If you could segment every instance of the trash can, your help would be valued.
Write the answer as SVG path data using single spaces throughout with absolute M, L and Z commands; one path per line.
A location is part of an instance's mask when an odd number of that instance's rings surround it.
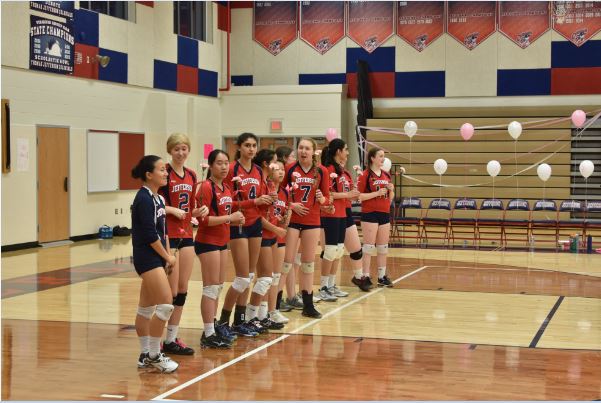
M 574 235 L 570 236 L 570 252 L 573 253 L 578 253 L 579 243 L 579 236 L 577 235 Z

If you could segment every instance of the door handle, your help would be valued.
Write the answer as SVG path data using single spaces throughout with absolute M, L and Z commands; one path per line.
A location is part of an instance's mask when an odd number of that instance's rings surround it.
M 64 191 L 67 192 L 68 192 L 68 177 L 65 177 L 64 180 Z

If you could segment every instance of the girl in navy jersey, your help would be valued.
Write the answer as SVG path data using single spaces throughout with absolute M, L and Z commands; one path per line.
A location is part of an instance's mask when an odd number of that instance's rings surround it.
M 386 275 L 386 262 L 390 230 L 390 207 L 391 201 L 394 196 L 394 186 L 388 173 L 382 170 L 385 156 L 384 151 L 378 148 L 373 148 L 368 151 L 367 162 L 368 167 L 361 175 L 358 182 L 358 189 L 361 194 L 359 198 L 362 203 L 361 225 L 363 234 L 363 277 L 360 281 L 361 285 L 371 287 L 370 271 L 371 255 L 377 255 L 378 275 L 378 285 L 391 287 L 392 283 Z M 352 281 L 356 284 L 360 283 Z
M 169 251 L 166 232 L 165 218 L 166 212 L 163 198 L 158 193 L 158 189 L 166 184 L 167 178 L 167 173 L 164 162 L 158 157 L 153 155 L 149 155 L 142 158 L 132 172 L 132 177 L 143 181 L 144 185 L 137 193 L 133 202 L 131 210 L 132 218 L 132 233 L 133 259 L 135 270 L 142 279 L 137 314 L 135 324 L 141 347 L 141 352 L 138 362 L 138 367 L 143 368 L 152 366 L 167 373 L 177 370 L 178 364 L 167 357 L 160 351 L 160 341 L 163 330 L 173 311 L 172 297 L 166 272 L 175 264 L 176 259 Z
M 258 305 L 248 304 L 248 290 L 255 272 L 261 246 L 262 230 L 259 207 L 273 203 L 272 198 L 265 193 L 262 169 L 251 162 L 257 152 L 258 137 L 251 133 L 242 133 L 237 140 L 238 150 L 236 154 L 236 161 L 230 163 L 229 172 L 224 182 L 234 192 L 233 210 L 243 212 L 245 219 L 244 225 L 231 226 L 230 231 L 230 247 L 235 268 L 236 276 L 226 295 L 219 323 L 228 326 L 231 313 L 235 306 L 234 320 L 232 330 L 238 335 L 252 337 L 267 331 L 257 321 L 247 322 L 245 318 L 254 316 L 258 309 Z M 271 277 L 267 277 L 257 281 L 252 292 L 260 296 L 262 289 L 271 284 Z
M 194 258 L 194 248 L 191 217 L 205 217 L 208 213 L 208 208 L 204 206 L 195 209 L 194 196 L 197 189 L 197 177 L 194 171 L 184 166 L 190 151 L 190 139 L 184 134 L 177 133 L 171 135 L 167 141 L 167 152 L 171 155 L 172 161 L 167 166 L 168 177 L 167 185 L 160 188 L 160 193 L 166 201 L 167 223 L 169 241 L 172 251 L 179 250 L 176 263 L 169 278 L 173 296 L 174 311 L 168 323 L 166 338 L 163 344 L 163 352 L 173 354 L 192 355 L 195 351 L 186 345 L 177 337 L 180 320 L 187 295 L 188 283 L 192 270 Z
M 230 236 L 230 224 L 237 225 L 244 225 L 245 221 L 244 216 L 240 211 L 232 212 L 233 204 L 233 199 L 231 190 L 224 182 L 229 170 L 229 157 L 223 150 L 213 150 L 208 157 L 209 168 L 208 179 L 203 182 L 200 190 L 197 195 L 197 204 L 209 207 L 209 216 L 199 221 L 199 228 L 197 232 L 194 246 L 201 263 L 203 286 L 201 305 L 201 310 L 204 326 L 204 331 L 201 338 L 201 346 L 211 348 L 223 348 L 230 347 L 234 338 L 227 332 L 217 331 L 215 324 L 215 314 L 219 297 L 225 278 L 225 270 L 227 259 L 227 246 Z
M 285 261 L 282 268 L 283 276 L 291 271 L 299 238 L 302 242 L 301 247 L 301 262 L 300 285 L 303 302 L 303 316 L 318 318 L 322 315 L 314 308 L 312 288 L 315 254 L 320 234 L 320 206 L 329 204 L 329 181 L 326 168 L 317 163 L 316 151 L 317 147 L 314 140 L 305 137 L 299 141 L 297 151 L 298 161 L 286 167 L 286 173 L 282 182 L 283 186 L 289 185 L 291 194 L 291 201 L 290 206 L 292 214 L 286 238 L 286 248 Z

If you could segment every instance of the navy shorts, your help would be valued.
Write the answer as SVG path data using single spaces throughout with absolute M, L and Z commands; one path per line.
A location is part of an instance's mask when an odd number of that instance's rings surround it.
M 286 244 L 284 243 L 278 243 L 278 248 L 281 248 L 286 246 Z
M 133 249 L 133 257 L 134 267 L 139 276 L 146 272 L 158 268 L 165 268 L 166 261 L 159 256 L 149 245 L 144 247 L 136 248 Z
M 273 238 L 271 239 L 262 239 L 261 243 L 261 247 L 271 247 L 277 243 L 277 238 Z
M 240 229 L 239 225 L 230 225 L 230 240 L 239 239 L 245 239 L 258 237 L 262 237 L 262 223 L 260 217 L 254 224 L 247 226 L 242 226 L 242 233 L 240 233 Z
M 320 225 L 310 225 L 294 223 L 290 223 L 288 227 L 291 228 L 299 230 L 301 232 L 305 230 L 317 229 L 320 228 Z
M 325 237 L 325 245 L 334 245 L 343 244 L 345 239 L 346 227 L 346 218 L 326 217 L 321 217 L 321 226 L 324 231 Z
M 350 208 L 346 208 L 346 228 L 349 228 L 355 225 L 355 221 L 352 213 L 352 209 Z
M 179 249 L 187 247 L 192 247 L 194 246 L 194 242 L 192 238 L 170 238 L 169 240 L 170 248 L 173 249 L 177 248 Z
M 371 212 L 369 213 L 362 213 L 361 217 L 361 221 L 363 222 L 376 223 L 379 225 L 384 225 L 390 223 L 390 213 L 378 212 Z
M 222 251 L 227 249 L 227 244 L 221 245 L 223 246 L 208 244 L 206 243 L 194 242 L 194 247 L 196 255 L 200 255 L 201 254 L 216 251 Z

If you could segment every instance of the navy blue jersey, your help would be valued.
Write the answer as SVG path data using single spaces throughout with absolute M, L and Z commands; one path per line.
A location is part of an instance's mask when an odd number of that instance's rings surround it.
M 159 195 L 154 195 L 150 189 L 144 186 L 136 194 L 132 207 L 132 244 L 135 250 L 142 251 L 147 248 L 150 253 L 157 254 L 149 245 L 160 239 L 164 247 L 166 247 L 166 211 L 163 197 Z

